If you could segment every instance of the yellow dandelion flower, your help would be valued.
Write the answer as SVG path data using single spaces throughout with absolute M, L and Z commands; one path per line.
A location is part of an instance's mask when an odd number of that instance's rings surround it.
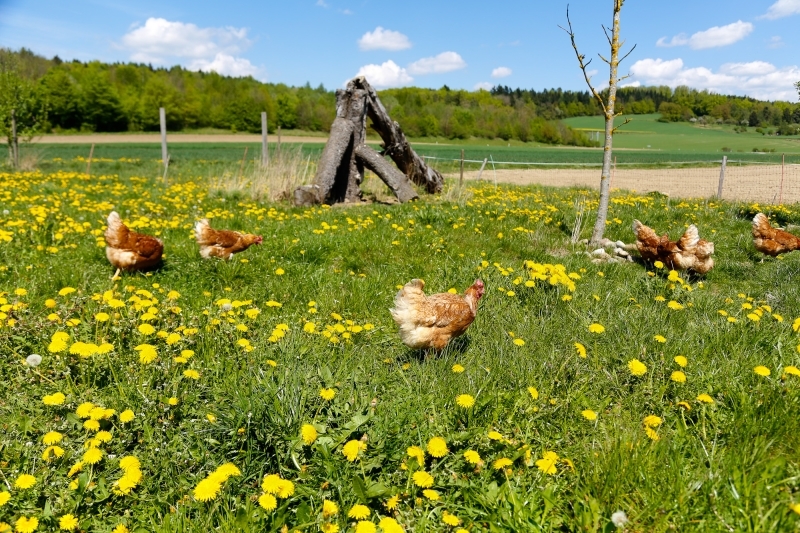
M 63 435 L 61 433 L 54 431 L 50 431 L 43 436 L 42 439 L 43 444 L 48 445 L 53 445 L 59 443 L 63 439 Z
M 278 486 L 277 498 L 285 499 L 293 495 L 295 491 L 295 486 L 293 482 L 288 480 L 280 479 Z
M 504 457 L 498 459 L 493 462 L 493 468 L 496 470 L 500 470 L 514 463 L 513 462 L 512 460 Z
M 179 401 L 177 397 L 170 397 L 167 401 L 168 404 L 172 406 L 174 406 L 178 405 Z
M 16 521 L 15 526 L 15 531 L 18 533 L 32 533 L 37 529 L 38 525 L 38 519 L 34 517 L 30 517 L 30 518 L 22 516 Z
M 118 414 L 119 420 L 123 423 L 127 423 L 131 421 L 135 418 L 134 412 L 130 409 L 128 409 Z
M 500 441 L 504 440 L 504 438 L 502 434 L 496 431 L 489 431 L 487 437 L 491 440 L 496 441 Z
M 686 377 L 685 373 L 681 371 L 675 371 L 671 373 L 670 379 L 673 381 L 677 383 L 685 383 L 687 378 Z
M 631 373 L 635 376 L 640 376 L 644 375 L 647 371 L 646 365 L 637 359 L 633 359 L 628 362 L 628 367 Z
M 42 398 L 43 404 L 50 406 L 55 406 L 62 405 L 65 401 L 65 396 L 62 392 L 58 392 L 51 395 L 47 395 Z
M 196 380 L 200 378 L 200 374 L 195 370 L 191 369 L 188 369 L 183 372 L 183 376 L 187 377 L 187 378 Z
M 605 332 L 605 327 L 598 323 L 593 323 L 588 328 L 589 332 L 597 334 L 601 334 Z
M 418 465 L 423 466 L 425 463 L 425 454 L 423 450 L 418 446 L 412 446 L 407 449 L 407 454 L 408 456 L 416 459 Z
M 271 494 L 266 493 L 261 495 L 258 499 L 259 505 L 264 509 L 268 511 L 274 510 L 277 506 L 277 499 Z
M 434 478 L 427 472 L 421 470 L 416 472 L 412 475 L 412 479 L 415 485 L 422 488 L 428 488 L 434 485 Z
M 578 342 L 574 342 L 574 346 L 580 358 L 586 358 L 587 356 L 587 352 L 586 347 L 582 344 Z
M 767 367 L 759 365 L 759 366 L 754 367 L 754 371 L 756 374 L 761 376 L 766 377 L 770 376 L 771 372 Z
M 468 394 L 464 394 L 457 396 L 456 401 L 457 405 L 463 408 L 471 408 L 475 403 L 475 398 Z
M 440 499 L 440 495 L 438 491 L 431 489 L 427 489 L 423 490 L 423 496 L 429 500 L 432 501 L 437 501 Z
M 366 449 L 366 443 L 362 442 L 359 440 L 350 440 L 343 446 L 342 453 L 344 454 L 348 461 L 353 462 L 358 458 L 360 452 Z
M 458 374 L 464 372 L 465 368 L 462 365 L 458 364 L 454 364 L 451 369 L 453 373 L 457 373 Z
M 367 506 L 360 504 L 355 504 L 348 512 L 348 517 L 358 520 L 362 520 L 370 516 L 370 510 Z
M 301 437 L 303 441 L 306 445 L 310 445 L 314 443 L 317 439 L 318 435 L 317 431 L 313 425 L 309 424 L 304 424 L 301 428 Z
M 527 389 L 530 395 L 533 400 L 537 400 L 539 398 L 539 394 L 538 390 L 534 387 L 528 387 Z
M 79 522 L 78 519 L 71 514 L 64 514 L 59 519 L 59 529 L 67 531 L 71 531 L 77 528 Z
M 129 529 L 123 524 L 118 524 L 111 533 L 129 533 Z
M 713 398 L 709 395 L 705 393 L 704 393 L 697 396 L 696 400 L 700 402 L 709 404 L 713 404 L 714 402 Z
M 369 521 L 360 521 L 356 523 L 355 533 L 375 533 L 377 530 L 375 524 Z
M 687 358 L 681 355 L 679 355 L 674 358 L 675 363 L 679 365 L 681 367 L 686 367 L 688 363 L 688 362 Z
M 335 389 L 331 388 L 324 388 L 320 390 L 319 394 L 321 398 L 327 401 L 329 401 L 333 400 L 336 394 L 336 393 Z
M 48 446 L 45 450 L 42 455 L 42 459 L 46 461 L 50 461 L 52 455 L 52 458 L 58 458 L 64 456 L 64 451 L 61 447 L 57 446 Z
M 334 523 L 323 523 L 320 527 L 321 532 L 324 533 L 339 533 L 340 529 L 338 525 Z
M 402 533 L 406 530 L 398 523 L 396 519 L 389 517 L 385 517 L 380 520 L 378 525 L 381 529 L 383 533 Z
M 595 411 L 587 409 L 581 412 L 582 416 L 587 420 L 592 421 L 596 420 L 598 415 Z
M 339 508 L 335 502 L 326 499 L 323 500 L 322 513 L 324 518 L 328 518 L 335 515 L 339 513 Z
M 482 464 L 482 460 L 478 452 L 473 450 L 468 450 L 463 453 L 464 459 L 470 464 L 477 465 Z
M 434 437 L 429 440 L 427 446 L 427 450 L 430 455 L 434 457 L 438 458 L 442 457 L 448 453 L 448 449 L 446 443 L 444 439 L 440 437 Z
M 103 452 L 98 448 L 89 448 L 84 454 L 81 460 L 84 464 L 96 464 L 101 460 L 103 456 Z
M 664 336 L 660 335 L 655 335 L 653 339 L 660 343 L 665 343 L 667 339 Z
M 216 498 L 221 489 L 221 484 L 218 480 L 211 478 L 206 478 L 198 483 L 193 492 L 194 498 L 199 501 L 209 501 Z
M 395 495 L 388 500 L 387 501 L 385 505 L 388 510 L 393 510 L 397 508 L 399 504 L 399 496 Z
M 677 302 L 673 300 L 671 300 L 667 305 L 670 309 L 675 310 L 680 310 L 684 309 L 684 306 Z
M 36 483 L 36 479 L 33 475 L 27 474 L 23 474 L 18 476 L 14 483 L 14 487 L 24 490 L 33 487 Z
M 555 452 L 547 451 L 543 453 L 543 458 L 536 461 L 535 464 L 539 470 L 548 475 L 553 475 L 557 473 L 556 465 L 559 459 L 559 457 Z
M 512 343 L 518 346 L 522 346 L 526 343 L 525 342 L 523 339 L 519 338 L 515 338 Z
M 452 514 L 445 510 L 442 514 L 442 519 L 444 523 L 450 526 L 454 527 L 460 525 L 461 521 L 457 516 Z
M 784 378 L 789 375 L 792 375 L 800 377 L 800 370 L 796 367 L 791 365 L 789 366 L 784 367 L 783 372 L 783 376 Z
M 150 335 L 156 332 L 155 328 L 152 325 L 145 323 L 144 324 L 140 324 L 137 328 L 140 333 L 144 335 Z
M 0 491 L 0 508 L 4 505 L 9 501 L 11 496 L 9 492 L 7 491 Z

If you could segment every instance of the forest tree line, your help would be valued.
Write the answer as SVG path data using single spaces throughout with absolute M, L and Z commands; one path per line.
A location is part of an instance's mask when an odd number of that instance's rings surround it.
M 98 132 L 157 131 L 159 127 L 158 107 L 165 107 L 168 130 L 176 131 L 206 128 L 253 132 L 260 131 L 260 112 L 268 112 L 270 132 L 277 128 L 327 132 L 335 116 L 335 92 L 320 86 L 291 87 L 280 83 L 264 83 L 249 77 L 233 77 L 187 70 L 181 67 L 155 68 L 147 64 L 64 61 L 57 57 L 47 59 L 24 48 L 18 51 L 0 49 L 0 116 L 7 131 L 10 108 L 15 108 L 18 126 L 24 131 L 49 132 L 84 131 Z M 591 145 L 586 135 L 565 125 L 560 119 L 577 116 L 601 115 L 600 107 L 587 91 L 513 89 L 499 85 L 488 91 L 474 91 L 407 87 L 378 91 L 381 99 L 393 119 L 398 121 L 409 137 L 444 137 L 453 139 L 473 137 L 511 139 L 557 144 Z M 721 95 L 682 87 L 661 87 L 622 87 L 617 94 L 617 109 L 628 114 L 660 113 L 665 121 L 696 120 L 720 122 L 745 126 L 787 128 L 800 123 L 800 105 L 787 102 L 765 102 L 746 97 Z

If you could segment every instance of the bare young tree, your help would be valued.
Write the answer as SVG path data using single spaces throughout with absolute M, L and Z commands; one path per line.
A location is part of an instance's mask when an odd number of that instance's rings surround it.
M 628 123 L 629 119 L 615 128 L 613 119 L 621 113 L 615 113 L 615 105 L 618 83 L 629 76 L 618 77 L 618 65 L 635 50 L 635 45 L 620 59 L 619 54 L 624 42 L 620 42 L 619 36 L 620 30 L 620 13 L 625 0 L 613 0 L 613 25 L 610 30 L 604 25 L 602 26 L 610 47 L 610 60 L 599 54 L 598 55 L 610 68 L 607 100 L 593 86 L 587 69 L 592 60 L 586 61 L 586 56 L 580 53 L 576 41 L 569 14 L 569 7 L 567 7 L 567 15 L 568 29 L 561 27 L 570 37 L 571 43 L 588 86 L 592 94 L 599 104 L 605 117 L 605 133 L 603 162 L 600 186 L 600 199 L 597 216 L 592 233 L 591 243 L 597 243 L 603 238 L 607 217 L 610 193 L 609 187 L 610 183 L 612 152 L 612 138 L 618 128 Z

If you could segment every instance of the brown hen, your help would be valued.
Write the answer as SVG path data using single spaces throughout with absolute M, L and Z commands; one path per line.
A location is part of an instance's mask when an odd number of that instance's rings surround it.
M 217 257 L 227 260 L 231 259 L 233 254 L 241 252 L 247 249 L 254 244 L 261 244 L 263 240 L 261 236 L 250 234 L 244 234 L 236 231 L 228 230 L 216 230 L 211 228 L 207 219 L 203 219 L 196 222 L 195 227 L 195 237 L 200 247 L 200 253 L 203 258 Z
M 636 246 L 643 259 L 650 261 L 660 261 L 670 268 L 677 270 L 692 270 L 700 274 L 705 274 L 713 268 L 715 262 L 711 256 L 714 252 L 714 243 L 700 238 L 698 230 L 694 224 L 690 225 L 678 241 L 670 241 L 667 233 L 659 237 L 653 229 L 643 224 L 639 220 L 634 220 L 633 229 L 637 239 Z
M 754 246 L 759 252 L 773 257 L 778 255 L 800 249 L 800 238 L 788 232 L 772 227 L 769 222 L 767 217 L 762 213 L 757 213 L 753 219 L 752 224 L 752 233 Z
M 450 340 L 464 334 L 469 326 L 475 319 L 478 303 L 484 292 L 484 284 L 479 278 L 465 292 L 463 296 L 449 293 L 442 293 L 426 296 L 423 291 L 425 283 L 420 279 L 413 279 L 402 288 L 395 297 L 394 308 L 390 310 L 394 320 L 399 326 L 401 339 L 404 344 L 413 349 L 426 349 L 443 350 Z
M 121 271 L 148 270 L 154 268 L 160 264 L 163 252 L 163 242 L 157 238 L 132 231 L 122 222 L 118 213 L 112 210 L 107 219 L 107 228 L 104 235 L 107 246 L 106 255 L 109 261 L 117 270 L 112 279 L 117 277 Z

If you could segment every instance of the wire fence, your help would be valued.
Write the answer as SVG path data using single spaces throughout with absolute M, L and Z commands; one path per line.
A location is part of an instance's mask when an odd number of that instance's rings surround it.
M 800 164 L 774 163 L 761 163 L 750 161 L 727 160 L 723 166 L 723 160 L 698 160 L 661 163 L 643 168 L 640 163 L 615 163 L 612 168 L 610 185 L 612 189 L 623 189 L 642 193 L 659 192 L 677 198 L 700 198 L 719 197 L 724 200 L 776 204 L 791 204 L 800 202 Z M 525 185 L 532 184 L 565 187 L 580 187 L 599 188 L 601 169 L 601 163 L 557 163 L 492 161 L 494 160 L 464 160 L 464 179 Z M 446 163 L 448 177 L 459 179 L 460 171 L 452 172 L 452 163 L 461 164 L 461 159 L 426 157 L 432 164 Z

